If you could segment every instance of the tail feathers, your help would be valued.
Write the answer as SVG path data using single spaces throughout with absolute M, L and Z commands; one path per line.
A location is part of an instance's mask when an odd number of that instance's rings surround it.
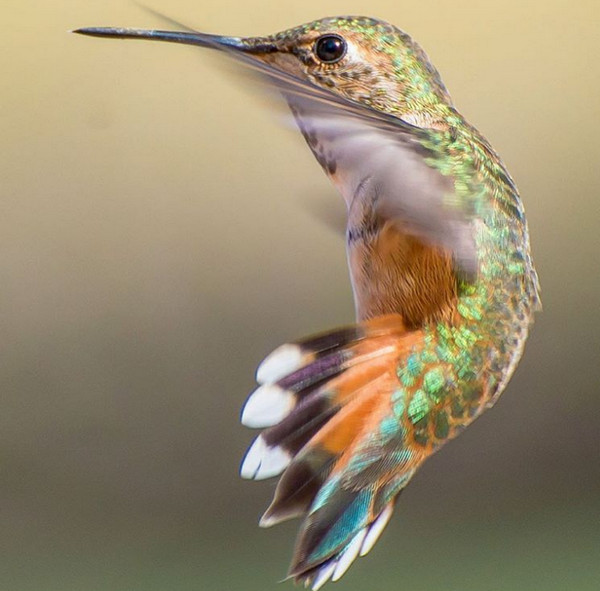
M 344 327 L 309 337 L 296 342 L 282 345 L 265 358 L 258 368 L 256 374 L 256 379 L 259 384 L 273 384 L 328 354 L 346 349 L 349 345 L 357 343 L 366 338 L 374 338 L 395 333 L 403 333 L 405 329 L 402 319 L 399 315 L 387 315 L 360 324 Z
M 351 541 L 343 550 L 307 573 L 299 574 L 294 578 L 299 582 L 304 582 L 305 586 L 311 586 L 313 591 L 318 591 L 324 584 L 330 580 L 334 582 L 340 579 L 358 556 L 364 556 L 370 551 L 390 520 L 393 513 L 394 503 L 390 502 L 373 522 L 359 530 L 354 536 Z
M 393 412 L 391 395 L 398 387 L 397 370 L 399 359 L 404 358 L 422 337 L 422 333 L 407 333 L 399 316 L 388 316 L 279 347 L 258 368 L 257 379 L 261 385 L 250 396 L 242 413 L 242 421 L 245 425 L 264 429 L 249 448 L 241 467 L 241 476 L 252 479 L 268 478 L 282 474 L 271 504 L 261 519 L 260 525 L 266 527 L 290 518 L 305 515 L 289 575 L 318 590 L 327 580 L 338 580 L 357 556 L 367 554 L 392 514 L 394 499 L 413 474 L 415 463 L 411 450 L 393 455 L 402 444 L 396 435 L 401 431 Z
M 398 353 L 398 334 L 404 328 L 397 316 L 387 317 L 387 324 L 380 319 L 352 327 L 341 329 L 280 347 L 262 363 L 256 375 L 264 383 L 250 395 L 242 412 L 241 420 L 244 425 L 255 428 L 266 428 L 249 449 L 241 467 L 241 477 L 252 479 L 270 478 L 281 473 L 298 452 L 324 424 L 328 422 L 366 384 L 388 369 L 390 362 Z
M 321 488 L 314 499 L 299 533 L 290 570 L 290 576 L 317 589 L 330 579 L 336 581 L 342 576 L 357 557 L 366 555 L 372 548 L 390 519 L 398 496 L 413 476 L 415 469 L 410 469 L 385 483 L 375 482 L 368 488 L 356 489 L 348 488 L 344 472 L 334 472 Z
M 334 526 L 324 531 L 319 527 L 306 530 L 306 535 L 299 540 L 290 574 L 297 582 L 301 582 L 316 591 L 330 580 L 334 582 L 342 577 L 357 557 L 366 555 L 372 548 L 392 516 L 395 501 L 390 501 L 374 519 L 370 514 L 373 493 L 369 491 L 353 492 L 354 499 L 346 499 L 345 509 L 334 518 Z M 340 540 L 345 540 L 340 550 L 332 552 L 331 547 L 339 544 Z
M 331 380 L 352 367 L 363 365 L 393 350 L 397 342 L 398 335 L 405 331 L 399 317 L 387 315 L 387 325 L 381 318 L 351 327 L 340 329 L 295 343 L 282 345 L 267 357 L 257 370 L 257 381 L 261 384 L 249 397 L 242 411 L 241 423 L 252 428 L 263 428 L 275 425 L 283 419 L 305 398 L 316 390 L 324 391 L 324 386 L 330 387 L 335 386 Z
M 278 442 L 277 448 L 288 450 L 290 457 L 294 456 L 279 482 L 272 502 L 261 520 L 261 525 L 266 527 L 287 519 L 303 514 L 308 511 L 317 493 L 330 475 L 332 469 L 339 464 L 339 457 L 352 443 L 365 420 L 372 414 L 377 403 L 378 391 L 375 385 L 383 379 L 382 375 L 368 376 L 359 388 L 351 394 L 338 396 L 342 402 L 335 406 L 330 406 L 314 419 L 304 424 L 298 421 L 297 432 L 288 433 L 287 428 L 299 416 L 296 411 L 278 425 L 264 432 L 260 437 L 265 437 L 266 441 Z M 346 378 L 355 386 L 359 381 L 355 376 Z

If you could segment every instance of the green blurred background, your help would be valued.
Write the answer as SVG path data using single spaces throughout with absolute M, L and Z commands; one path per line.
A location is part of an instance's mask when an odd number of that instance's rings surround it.
M 78 26 L 111 25 L 166 28 L 165 24 L 132 2 L 121 0 L 4 1 L 1 19 L 0 166 L 1 181 L 0 262 L 1 399 L 0 410 L 0 591 L 273 590 L 285 573 L 297 524 L 262 531 L 255 525 L 272 492 L 274 483 L 241 482 L 236 470 L 252 434 L 238 424 L 239 408 L 253 385 L 253 371 L 265 353 L 286 340 L 353 320 L 343 241 L 323 220 L 339 217 L 342 204 L 299 137 L 272 117 L 272 104 L 221 58 L 196 48 L 91 39 L 67 34 Z M 596 590 L 600 588 L 599 264 L 600 9 L 597 0 L 418 1 L 238 2 L 227 0 L 155 2 L 151 6 L 203 31 L 242 35 L 265 34 L 328 15 L 363 13 L 387 19 L 416 36 L 439 68 L 458 106 L 503 155 L 524 196 L 545 301 L 519 369 L 500 403 L 428 463 L 403 496 L 389 530 L 369 557 L 358 562 L 338 586 L 345 590 Z

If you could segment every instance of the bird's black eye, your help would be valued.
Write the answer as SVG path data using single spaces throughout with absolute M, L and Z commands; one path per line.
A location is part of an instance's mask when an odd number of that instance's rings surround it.
M 344 39 L 336 35 L 324 35 L 316 41 L 314 50 L 319 60 L 325 63 L 334 63 L 340 60 L 344 55 L 346 51 L 346 43 Z

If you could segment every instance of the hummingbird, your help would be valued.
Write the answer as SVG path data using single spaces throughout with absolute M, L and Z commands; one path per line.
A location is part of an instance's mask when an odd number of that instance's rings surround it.
M 216 49 L 251 69 L 282 94 L 311 151 L 344 200 L 347 210 L 346 247 L 357 322 L 279 346 L 261 362 L 256 373 L 257 385 L 241 412 L 243 425 L 262 430 L 248 450 L 241 466 L 241 477 L 258 480 L 279 477 L 272 502 L 259 522 L 264 528 L 297 516 L 302 519 L 288 576 L 316 591 L 330 580 L 337 581 L 358 556 L 368 553 L 391 518 L 397 499 L 424 461 L 495 403 L 519 363 L 533 316 L 541 305 L 523 205 L 513 179 L 489 142 L 457 111 L 440 76 L 421 47 L 406 32 L 375 18 L 345 16 L 321 19 L 268 36 L 243 38 L 207 34 L 191 30 L 182 32 L 115 28 L 82 28 L 74 32 L 91 36 L 159 40 Z

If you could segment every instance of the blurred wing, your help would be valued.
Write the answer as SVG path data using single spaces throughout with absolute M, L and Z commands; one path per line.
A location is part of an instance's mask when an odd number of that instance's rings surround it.
M 116 37 L 149 38 L 208 47 L 220 50 L 259 74 L 282 93 L 288 102 L 305 137 L 318 160 L 342 193 L 348 206 L 357 201 L 368 202 L 372 210 L 384 219 L 399 223 L 404 233 L 414 236 L 431 246 L 440 247 L 452 255 L 456 265 L 467 277 L 474 277 L 478 264 L 475 246 L 472 208 L 469 198 L 457 196 L 452 175 L 440 172 L 445 147 L 450 141 L 449 132 L 415 126 L 394 115 L 361 104 L 286 71 L 268 61 L 271 54 L 282 56 L 267 40 L 262 47 L 254 41 L 254 53 L 245 51 L 243 39 L 222 37 L 198 32 L 180 33 L 126 29 L 110 29 L 110 35 Z M 89 35 L 105 35 L 109 29 L 79 29 Z
M 421 239 L 424 243 L 441 248 L 452 254 L 455 264 L 466 276 L 473 277 L 477 271 L 477 257 L 475 245 L 472 207 L 468 199 L 460 199 L 456 194 L 453 177 L 443 175 L 434 165 L 442 157 L 436 147 L 448 141 L 446 132 L 417 127 L 396 116 L 370 108 L 287 73 L 248 54 L 225 48 L 226 52 L 262 75 L 284 95 L 304 136 L 316 157 L 343 195 L 348 205 L 358 200 L 370 200 L 375 212 L 384 219 L 393 220 L 400 225 L 403 232 Z
M 450 132 L 415 126 L 394 115 L 369 107 L 340 95 L 329 88 L 318 86 L 285 70 L 289 66 L 293 71 L 295 57 L 280 51 L 266 37 L 263 44 L 255 38 L 250 45 L 242 39 L 200 33 L 93 27 L 76 30 L 85 35 L 140 39 L 150 39 L 208 47 L 220 50 L 259 73 L 285 96 L 317 158 L 338 186 L 349 206 L 356 201 L 368 202 L 374 213 L 401 226 L 403 232 L 421 239 L 426 244 L 441 248 L 452 255 L 459 269 L 471 276 L 477 272 L 477 258 L 474 240 L 472 197 L 456 194 L 452 172 L 442 173 L 444 158 L 448 158 L 446 147 L 452 142 Z M 277 66 L 285 58 L 291 60 L 284 66 Z M 462 168 L 472 166 L 469 161 L 461 162 Z
M 365 113 L 349 111 L 330 104 L 317 103 L 304 96 L 290 94 L 287 98 L 298 124 L 315 156 L 343 195 L 350 210 L 368 208 L 381 219 L 395 221 L 403 233 L 414 236 L 429 245 L 439 247 L 451 253 L 457 266 L 467 275 L 474 276 L 477 270 L 477 260 L 470 204 L 456 198 L 453 177 L 445 176 L 429 163 L 439 156 L 427 146 L 423 134 L 440 135 L 438 131 L 418 130 L 396 118 L 392 121 L 380 121 L 378 112 L 372 116 L 371 110 L 360 107 Z

